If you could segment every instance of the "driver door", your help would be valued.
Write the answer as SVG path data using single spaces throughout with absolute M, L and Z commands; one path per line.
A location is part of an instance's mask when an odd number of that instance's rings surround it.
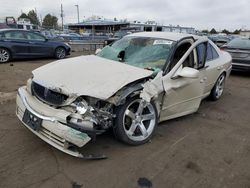
M 162 109 L 160 116 L 160 121 L 162 121 L 189 114 L 194 112 L 198 110 L 201 101 L 203 97 L 206 83 L 206 67 L 204 67 L 206 58 L 206 46 L 207 40 L 199 40 L 194 43 L 187 51 L 179 61 L 172 69 L 163 79 L 163 84 L 165 92 L 163 99 Z M 185 67 L 188 67 L 188 70 L 191 70 L 191 72 L 195 72 L 197 74 L 194 76 L 188 75 L 187 72 L 182 74 Z

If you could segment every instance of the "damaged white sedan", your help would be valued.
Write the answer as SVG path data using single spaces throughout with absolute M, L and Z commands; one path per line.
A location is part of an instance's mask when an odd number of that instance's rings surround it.
M 226 79 L 229 75 L 231 70 L 231 56 L 226 52 L 221 51 L 209 40 L 205 37 L 200 37 L 186 34 L 158 32 L 149 32 L 129 35 L 104 48 L 96 55 L 83 56 L 61 60 L 43 66 L 33 71 L 33 77 L 27 81 L 27 85 L 18 89 L 16 113 L 18 117 L 27 128 L 47 143 L 64 152 L 77 157 L 85 157 L 77 149 L 82 147 L 91 140 L 95 140 L 97 135 L 102 133 L 111 128 L 118 139 L 128 144 L 137 145 L 145 143 L 151 138 L 156 127 L 159 122 L 189 114 L 197 111 L 202 99 L 209 96 L 214 100 L 219 99 L 222 95 Z

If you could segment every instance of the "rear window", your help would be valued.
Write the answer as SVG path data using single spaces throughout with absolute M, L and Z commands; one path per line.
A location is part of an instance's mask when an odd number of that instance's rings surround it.
M 250 39 L 246 38 L 236 38 L 238 39 L 234 39 L 227 44 L 228 47 L 239 48 L 245 48 L 250 49 Z

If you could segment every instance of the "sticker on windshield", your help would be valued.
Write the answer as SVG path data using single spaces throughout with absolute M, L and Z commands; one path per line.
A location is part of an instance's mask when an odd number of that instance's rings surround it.
M 155 40 L 153 44 L 154 45 L 171 45 L 173 42 L 174 41 L 162 40 Z

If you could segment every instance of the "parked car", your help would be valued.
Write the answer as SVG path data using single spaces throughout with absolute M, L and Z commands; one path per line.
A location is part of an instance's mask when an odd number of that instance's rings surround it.
M 121 30 L 122 31 L 118 31 L 114 33 L 114 36 L 109 38 L 104 41 L 105 46 L 106 45 L 109 45 L 125 36 L 129 34 L 133 34 L 132 33 L 131 31 Z
M 158 123 L 167 120 L 196 112 L 200 106 L 201 100 L 209 96 L 213 100 L 218 100 L 222 95 L 225 83 L 231 71 L 231 56 L 226 52 L 222 51 L 206 37 L 200 37 L 187 34 L 160 32 L 143 32 L 129 35 L 102 49 L 97 55 L 81 56 L 67 59 L 45 65 L 33 71 L 33 77 L 27 81 L 27 85 L 18 89 L 16 114 L 20 120 L 29 130 L 49 144 L 64 152 L 77 157 L 85 157 L 76 149 L 82 147 L 92 139 L 95 140 L 96 136 L 112 128 L 117 138 L 122 142 L 133 145 L 144 144 L 150 140 Z
M 220 48 L 230 53 L 232 57 L 232 66 L 233 70 L 242 71 L 250 71 L 250 38 L 235 38 L 230 42 Z
M 1 30 L 0 31 L 0 63 L 4 63 L 9 61 L 12 59 L 26 58 L 49 57 L 54 57 L 58 59 L 62 59 L 69 55 L 71 49 L 69 45 L 65 43 L 46 39 L 44 36 L 38 33 L 31 31 L 22 30 L 14 29 L 3 29 Z
M 209 35 L 209 39 L 215 43 L 219 48 L 224 45 L 228 43 L 231 39 L 227 36 L 221 35 L 217 35 L 213 36 L 214 35 L 210 36 Z

